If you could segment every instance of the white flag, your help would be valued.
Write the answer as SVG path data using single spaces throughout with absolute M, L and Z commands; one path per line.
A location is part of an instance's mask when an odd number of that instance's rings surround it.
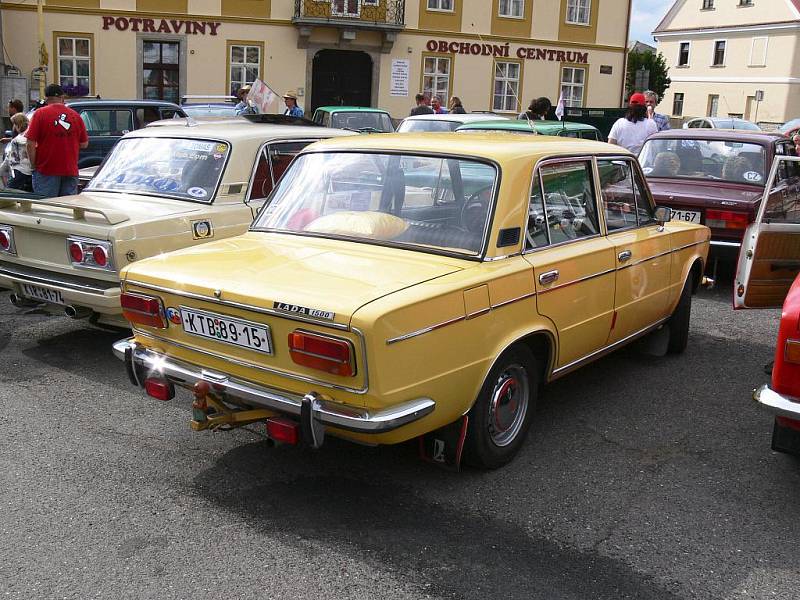
M 559 96 L 557 104 L 555 110 L 555 114 L 559 120 L 563 120 L 562 119 L 565 113 L 565 109 L 563 95 L 563 89 Z
M 262 114 L 277 113 L 275 105 L 278 99 L 278 95 L 260 79 L 256 79 L 252 85 L 247 97 L 248 104 L 254 107 L 257 113 Z

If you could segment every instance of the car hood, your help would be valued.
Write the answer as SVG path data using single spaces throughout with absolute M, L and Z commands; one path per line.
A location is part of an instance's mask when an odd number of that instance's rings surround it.
M 741 209 L 752 210 L 763 197 L 763 189 L 754 186 L 717 182 L 680 181 L 654 178 L 648 178 L 648 184 L 657 204 L 664 204 L 671 207 L 678 206 L 705 208 L 728 208 L 737 207 Z
M 122 275 L 125 280 L 190 295 L 195 295 L 248 305 L 303 313 L 303 309 L 332 313 L 334 322 L 348 324 L 356 310 L 368 303 L 391 293 L 462 269 L 469 265 L 468 261 L 409 250 L 383 247 L 369 244 L 273 233 L 250 232 L 241 236 L 209 243 L 141 261 L 130 266 Z

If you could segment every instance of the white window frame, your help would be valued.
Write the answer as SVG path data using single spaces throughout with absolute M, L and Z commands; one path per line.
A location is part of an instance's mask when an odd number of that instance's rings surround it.
M 335 0 L 329 0 L 331 7 L 331 15 L 339 17 L 360 17 L 361 7 L 362 1 L 358 0 L 356 3 L 356 12 L 348 12 L 347 9 L 348 4 L 348 0 L 342 0 L 342 8 L 343 8 L 341 12 L 335 10 Z
M 446 105 L 450 96 L 450 89 L 453 64 L 453 60 L 451 56 L 423 55 L 422 64 L 423 79 L 422 92 L 430 95 L 428 97 L 439 96 L 443 105 Z M 447 83 L 446 93 L 442 93 L 438 91 L 438 83 L 440 79 L 445 79 Z M 447 61 L 448 66 L 447 73 L 442 73 L 438 72 L 439 61 Z M 434 72 L 427 72 L 425 69 L 425 64 L 429 58 L 434 60 Z M 429 89 L 425 87 L 425 77 L 433 77 L 433 87 Z M 443 99 L 442 94 L 445 96 Z
M 441 12 L 446 12 L 451 13 L 455 12 L 455 2 L 458 0 L 449 0 L 450 3 L 451 8 L 441 8 L 442 3 L 449 1 L 447 0 L 427 0 L 426 6 L 428 11 Z M 433 4 L 437 5 L 434 7 L 430 6 Z
M 565 19 L 566 23 L 571 25 L 590 26 L 591 24 L 591 0 L 567 0 Z M 586 15 L 586 20 L 582 21 L 576 20 L 580 12 L 581 8 L 585 8 L 581 5 L 585 5 Z M 570 7 L 574 7 L 576 17 L 575 21 L 570 19 Z
M 717 117 L 719 110 L 719 102 L 720 98 L 719 94 L 709 94 L 708 99 L 708 117 Z
M 685 100 L 685 92 L 673 92 L 673 99 L 671 112 L 671 116 L 676 117 L 681 117 L 683 116 Z M 676 114 L 675 109 L 677 98 L 677 96 L 680 96 L 680 109 L 681 107 L 680 113 Z
M 583 107 L 585 103 L 586 85 L 588 74 L 588 68 L 584 67 L 568 66 L 562 66 L 560 75 L 559 92 L 563 94 L 565 86 L 572 88 L 580 88 L 581 92 L 581 97 L 580 104 L 574 104 L 567 102 L 573 98 L 573 94 L 564 95 L 565 105 L 569 107 Z M 579 70 L 584 72 L 582 83 L 577 84 L 572 81 L 565 81 L 565 71 L 569 69 L 574 72 Z
M 692 45 L 691 40 L 682 40 L 678 42 L 678 50 L 676 62 L 676 67 L 683 68 L 689 67 L 691 63 Z M 684 65 L 680 63 L 681 57 L 681 48 L 683 44 L 688 44 L 687 61 Z
M 519 113 L 521 109 L 520 97 L 520 93 L 522 78 L 522 63 L 515 61 L 501 61 L 499 60 L 494 62 L 494 72 L 492 92 L 492 110 L 496 112 L 515 113 Z M 517 69 L 517 77 L 513 78 L 506 75 L 502 75 L 498 67 L 500 64 L 511 65 L 516 65 Z M 496 101 L 498 95 L 496 91 L 496 85 L 499 80 L 507 84 L 511 84 L 512 93 L 506 93 L 510 88 L 506 85 L 503 86 L 503 93 L 500 95 L 502 99 L 502 106 L 498 108 Z M 514 108 L 510 109 L 506 108 L 506 99 L 510 97 L 513 99 Z M 512 85 L 516 83 L 515 87 Z
M 717 39 L 713 40 L 712 47 L 712 59 L 710 65 L 712 67 L 718 68 L 726 66 L 727 54 L 727 39 Z M 721 64 L 715 64 L 716 54 L 716 47 L 719 42 L 724 42 L 723 60 Z
M 93 82 L 92 80 L 93 58 L 93 38 L 89 36 L 77 34 L 71 35 L 66 35 L 56 34 L 56 56 L 57 80 L 59 84 L 63 86 L 62 79 L 67 77 L 71 78 L 72 82 L 66 85 L 78 86 L 77 82 L 78 78 L 84 78 L 88 80 L 87 91 L 87 95 L 92 95 Z M 88 42 L 89 53 L 87 57 L 79 56 L 75 54 L 76 44 L 76 40 L 84 40 Z M 61 39 L 67 39 L 72 40 L 73 51 L 72 55 L 61 55 Z M 77 73 L 77 62 L 88 62 L 89 71 L 86 76 L 79 76 Z M 72 61 L 72 75 L 63 75 L 61 72 L 61 61 Z
M 260 45 L 243 43 L 231 43 L 229 46 L 228 67 L 229 71 L 228 75 L 230 79 L 229 86 L 232 88 L 236 82 L 241 86 L 249 84 L 252 85 L 253 81 L 246 81 L 246 73 L 247 67 L 256 67 L 256 78 L 261 77 L 261 66 L 263 58 L 263 49 Z M 247 50 L 254 48 L 258 50 L 259 63 L 252 63 L 247 61 Z M 233 57 L 233 49 L 238 47 L 243 49 L 243 62 L 234 62 Z M 234 68 L 237 68 L 240 76 L 239 78 L 234 78 L 232 72 Z
M 525 0 L 499 0 L 498 5 L 498 17 L 517 19 L 524 19 L 525 11 Z M 519 14 L 513 14 L 513 8 L 515 5 L 519 5 Z M 507 3 L 508 12 L 503 14 L 503 2 Z
M 748 64 L 749 67 L 766 67 L 766 62 L 768 50 L 769 40 L 769 36 L 758 36 L 751 39 L 751 46 Z M 754 54 L 755 44 L 757 40 L 764 40 L 764 48 L 763 55 L 758 63 L 754 63 Z

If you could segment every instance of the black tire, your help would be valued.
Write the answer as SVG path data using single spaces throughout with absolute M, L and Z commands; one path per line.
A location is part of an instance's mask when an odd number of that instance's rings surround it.
M 691 275 L 686 281 L 676 308 L 667 323 L 669 331 L 668 353 L 675 354 L 681 354 L 686 348 L 688 343 L 690 319 L 691 308 L 692 286 Z
M 532 421 L 537 399 L 540 376 L 538 362 L 530 350 L 523 346 L 514 346 L 503 353 L 489 373 L 473 406 L 468 415 L 469 419 L 464 458 L 468 464 L 485 469 L 495 469 L 511 461 L 522 445 Z M 502 410 L 499 414 L 494 408 L 499 406 Z M 507 425 L 498 429 L 497 424 Z

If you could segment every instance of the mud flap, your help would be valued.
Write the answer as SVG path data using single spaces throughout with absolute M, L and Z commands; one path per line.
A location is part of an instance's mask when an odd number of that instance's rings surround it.
M 776 417 L 774 424 L 771 447 L 773 451 L 785 453 L 800 456 L 800 429 L 798 429 L 799 422 L 780 417 Z
M 468 423 L 468 416 L 465 415 L 456 421 L 446 426 L 419 437 L 419 453 L 421 459 L 435 464 L 443 468 L 459 472 Z

